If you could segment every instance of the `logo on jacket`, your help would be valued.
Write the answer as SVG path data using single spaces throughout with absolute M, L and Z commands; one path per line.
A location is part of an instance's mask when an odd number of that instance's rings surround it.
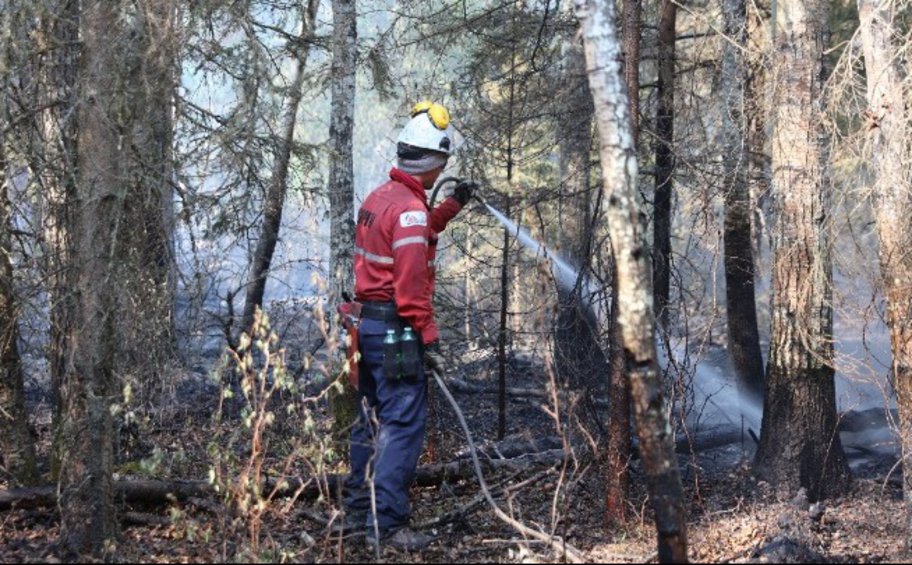
M 425 212 L 417 211 L 411 211 L 400 214 L 400 225 L 405 228 L 416 226 L 427 226 L 427 215 Z

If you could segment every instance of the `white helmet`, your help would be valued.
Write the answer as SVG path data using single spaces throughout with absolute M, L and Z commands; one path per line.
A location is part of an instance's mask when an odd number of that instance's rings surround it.
M 396 142 L 409 145 L 413 147 L 436 151 L 451 155 L 455 149 L 454 130 L 450 123 L 450 116 L 445 107 L 439 104 L 423 101 L 415 105 L 411 113 L 411 118 L 402 130 Z

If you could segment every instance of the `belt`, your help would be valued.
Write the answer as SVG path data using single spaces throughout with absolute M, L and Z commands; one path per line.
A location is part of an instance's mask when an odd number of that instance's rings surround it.
M 395 321 L 400 320 L 395 302 L 365 302 L 362 304 L 361 317 L 379 321 Z

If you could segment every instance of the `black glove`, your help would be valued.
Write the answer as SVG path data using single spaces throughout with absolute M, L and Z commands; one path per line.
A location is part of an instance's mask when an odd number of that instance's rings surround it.
M 446 362 L 440 350 L 439 340 L 435 340 L 435 341 L 425 346 L 424 359 L 428 368 L 442 377 L 446 372 Z
M 460 181 L 456 186 L 454 190 L 453 197 L 464 207 L 472 197 L 475 191 L 478 187 L 478 184 L 473 181 Z

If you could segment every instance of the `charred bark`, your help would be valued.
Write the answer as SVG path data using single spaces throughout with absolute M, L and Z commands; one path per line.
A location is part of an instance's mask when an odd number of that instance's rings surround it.
M 606 488 L 606 519 L 609 524 L 623 523 L 626 519 L 626 509 L 630 491 L 629 463 L 631 459 L 631 385 L 626 373 L 627 362 L 619 320 L 619 290 L 616 275 L 611 292 L 611 315 L 608 329 L 611 343 L 609 362 L 609 387 L 610 407 L 608 425 L 608 437 L 605 466 Z
M 509 230 L 505 228 L 504 233 L 500 275 L 500 300 L 499 327 L 497 345 L 498 379 L 498 439 L 502 439 L 506 434 L 506 374 L 507 358 L 508 328 L 509 282 L 508 278 L 510 253 L 509 252 L 511 241 Z M 506 200 L 505 214 L 509 217 L 510 211 L 510 194 Z M 512 173 L 512 164 L 508 162 L 508 179 Z
M 130 49 L 124 53 L 122 64 L 126 75 L 123 85 L 126 108 L 121 116 L 124 151 L 123 155 L 129 168 L 124 179 L 128 193 L 124 201 L 123 259 L 121 265 L 118 305 L 121 314 L 117 319 L 118 347 L 118 370 L 139 380 L 138 384 L 147 396 L 161 384 L 161 369 L 173 357 L 176 344 L 174 324 L 175 264 L 173 239 L 174 223 L 174 159 L 173 155 L 174 123 L 172 117 L 178 78 L 176 71 L 180 43 L 178 27 L 179 14 L 176 0 L 146 0 L 132 19 Z
M 629 126 L 628 107 L 619 66 L 619 48 L 615 23 L 615 6 L 612 1 L 576 0 L 574 6 L 582 27 L 590 87 L 595 105 L 599 135 L 603 188 L 607 208 L 606 213 L 617 267 L 618 301 L 618 318 L 626 355 L 641 455 L 658 535 L 658 555 L 661 562 L 683 562 L 687 560 L 687 542 L 683 492 L 669 424 L 664 407 L 664 393 L 656 356 L 650 263 L 637 187 L 637 165 Z
M 558 133 L 561 192 L 560 208 L 561 248 L 569 260 L 580 268 L 573 289 L 558 285 L 559 308 L 554 332 L 555 348 L 555 365 L 561 378 L 571 386 L 588 390 L 591 396 L 597 392 L 599 380 L 605 375 L 606 361 L 599 344 L 596 330 L 597 322 L 593 313 L 588 287 L 590 267 L 590 252 L 593 228 L 592 223 L 590 176 L 590 156 L 592 144 L 592 101 L 588 91 L 585 73 L 585 61 L 580 47 L 574 43 L 565 47 L 564 59 L 566 63 L 564 83 L 568 91 L 560 97 L 567 110 L 559 122 L 575 124 L 569 128 L 560 127 Z
M 771 346 L 761 439 L 755 460 L 756 473 L 771 484 L 797 491 L 799 487 L 805 487 L 810 498 L 815 499 L 842 494 L 850 482 L 850 473 L 836 428 L 836 415 L 832 328 L 832 266 L 830 254 L 829 191 L 827 185 L 825 139 L 819 116 L 824 75 L 823 56 L 827 38 L 827 2 L 788 2 L 780 6 L 775 49 L 777 62 L 774 88 L 773 181 L 777 220 L 774 236 L 774 248 Z
M 639 115 L 640 111 L 639 96 L 639 75 L 641 32 L 641 15 L 642 9 L 641 0 L 624 0 L 622 9 L 623 29 L 624 76 L 629 100 L 631 129 L 635 149 L 639 147 Z
M 725 215 L 724 224 L 724 257 L 726 288 L 726 304 L 728 341 L 741 394 L 747 401 L 761 403 L 763 396 L 763 364 L 759 338 L 754 287 L 754 267 L 751 222 L 752 209 L 748 180 L 750 161 L 746 150 L 746 117 L 743 111 L 750 96 L 742 87 L 748 81 L 742 53 L 746 48 L 747 26 L 744 0 L 725 0 L 723 7 L 725 33 L 729 40 L 724 42 L 721 75 L 723 105 L 722 120 Z
M 674 79 L 677 3 L 672 0 L 663 0 L 659 29 L 659 46 L 657 94 L 655 162 L 656 175 L 655 182 L 653 223 L 654 227 L 654 260 L 653 273 L 655 313 L 660 327 L 667 330 L 669 313 L 671 267 L 672 253 L 671 238 L 673 177 L 675 164 L 674 149 Z
M 121 182 L 127 191 L 120 235 L 123 253 L 117 274 L 117 312 L 116 329 L 118 340 L 116 365 L 118 372 L 128 378 L 142 401 L 148 401 L 163 385 L 162 369 L 175 354 L 176 339 L 173 313 L 176 283 L 176 267 L 173 244 L 174 216 L 173 102 L 177 87 L 178 78 L 175 70 L 180 42 L 177 29 L 179 14 L 176 0 L 146 0 L 129 22 L 126 32 L 131 38 L 124 42 L 119 64 L 117 87 L 122 89 L 117 118 L 121 143 Z

